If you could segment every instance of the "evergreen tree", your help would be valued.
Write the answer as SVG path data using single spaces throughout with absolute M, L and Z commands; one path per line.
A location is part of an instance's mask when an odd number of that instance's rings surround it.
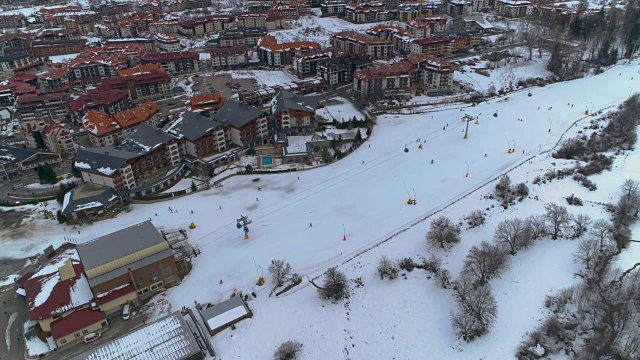
M 327 147 L 324 147 L 322 153 L 322 158 L 324 163 L 327 164 L 331 163 L 333 160 L 333 158 L 330 153 Z
M 363 140 L 362 137 L 360 129 L 358 129 L 356 133 L 354 141 L 357 143 L 359 143 Z
M 66 216 L 62 214 L 61 210 L 58 210 L 57 213 L 57 220 L 60 224 L 68 222 Z
M 59 188 L 59 190 L 56 195 L 56 199 L 59 204 L 62 204 L 64 199 L 65 194 L 69 191 L 67 186 L 65 184 L 61 184 Z
M 610 64 L 616 64 L 618 60 L 618 50 L 614 48 L 612 48 L 609 55 L 609 60 Z
M 37 168 L 37 172 L 39 179 L 42 183 L 48 183 L 55 184 L 57 181 L 57 177 L 55 173 L 49 164 L 44 164 L 46 165 L 42 165 Z
M 561 50 L 559 44 L 554 45 L 554 46 L 552 50 L 551 57 L 547 65 L 548 70 L 552 73 L 557 76 L 560 76 L 562 68 L 562 62 L 563 62 Z
M 194 181 L 192 181 L 191 184 L 191 190 L 192 192 L 196 192 L 197 191 L 197 187 Z
M 580 36 L 582 32 L 582 26 L 583 22 L 580 16 L 578 15 L 577 15 L 574 21 L 571 25 L 571 34 L 576 37 L 580 37 Z
M 70 171 L 73 176 L 77 178 L 81 178 L 81 174 L 79 170 L 74 166 L 73 165 Z

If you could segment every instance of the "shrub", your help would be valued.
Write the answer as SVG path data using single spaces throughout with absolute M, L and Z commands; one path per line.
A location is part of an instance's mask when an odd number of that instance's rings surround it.
M 303 344 L 297 341 L 289 340 L 279 346 L 274 355 L 274 360 L 296 360 L 298 356 L 302 349 Z
M 413 260 L 412 258 L 406 257 L 408 258 L 404 258 L 398 261 L 398 264 L 399 268 L 410 272 L 415 268 L 417 267 L 417 266 Z
M 568 204 L 571 205 L 579 206 L 583 206 L 583 203 L 581 199 L 580 199 L 573 194 L 565 198 Z
M 484 213 L 480 210 L 474 210 L 466 216 L 464 218 L 467 222 L 470 227 L 471 228 L 472 228 L 483 225 L 484 224 L 486 219 Z
M 520 183 L 516 185 L 514 189 L 514 193 L 521 199 L 523 199 L 529 195 L 529 190 L 526 184 L 524 183 Z
M 395 264 L 385 256 L 383 254 L 379 261 L 377 270 L 379 275 L 381 279 L 388 277 L 392 280 L 397 278 L 398 272 L 399 271 Z

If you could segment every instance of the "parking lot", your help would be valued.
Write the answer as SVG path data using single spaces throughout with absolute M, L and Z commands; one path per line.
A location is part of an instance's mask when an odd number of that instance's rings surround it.
M 254 79 L 234 79 L 228 73 L 223 75 L 216 75 L 196 78 L 198 82 L 196 89 L 200 90 L 201 93 L 212 93 L 214 89 L 222 94 L 222 95 L 226 100 L 239 91 L 237 88 L 241 88 L 250 92 L 255 90 Z M 236 92 L 233 91 L 232 87 L 226 85 L 231 84 L 236 88 Z

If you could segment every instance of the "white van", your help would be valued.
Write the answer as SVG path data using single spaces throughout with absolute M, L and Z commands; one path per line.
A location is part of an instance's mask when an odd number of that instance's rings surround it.
M 90 333 L 86 335 L 85 334 L 84 341 L 87 345 L 88 344 L 99 339 L 101 336 L 102 335 L 98 332 L 93 332 L 95 333 Z
M 130 306 L 128 303 L 124 305 L 123 310 L 123 319 L 125 320 L 129 320 L 130 318 Z

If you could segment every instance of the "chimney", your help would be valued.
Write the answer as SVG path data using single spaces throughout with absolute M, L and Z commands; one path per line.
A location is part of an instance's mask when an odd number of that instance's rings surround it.
M 61 282 L 75 277 L 76 275 L 71 259 L 67 259 L 62 266 L 58 269 Z

